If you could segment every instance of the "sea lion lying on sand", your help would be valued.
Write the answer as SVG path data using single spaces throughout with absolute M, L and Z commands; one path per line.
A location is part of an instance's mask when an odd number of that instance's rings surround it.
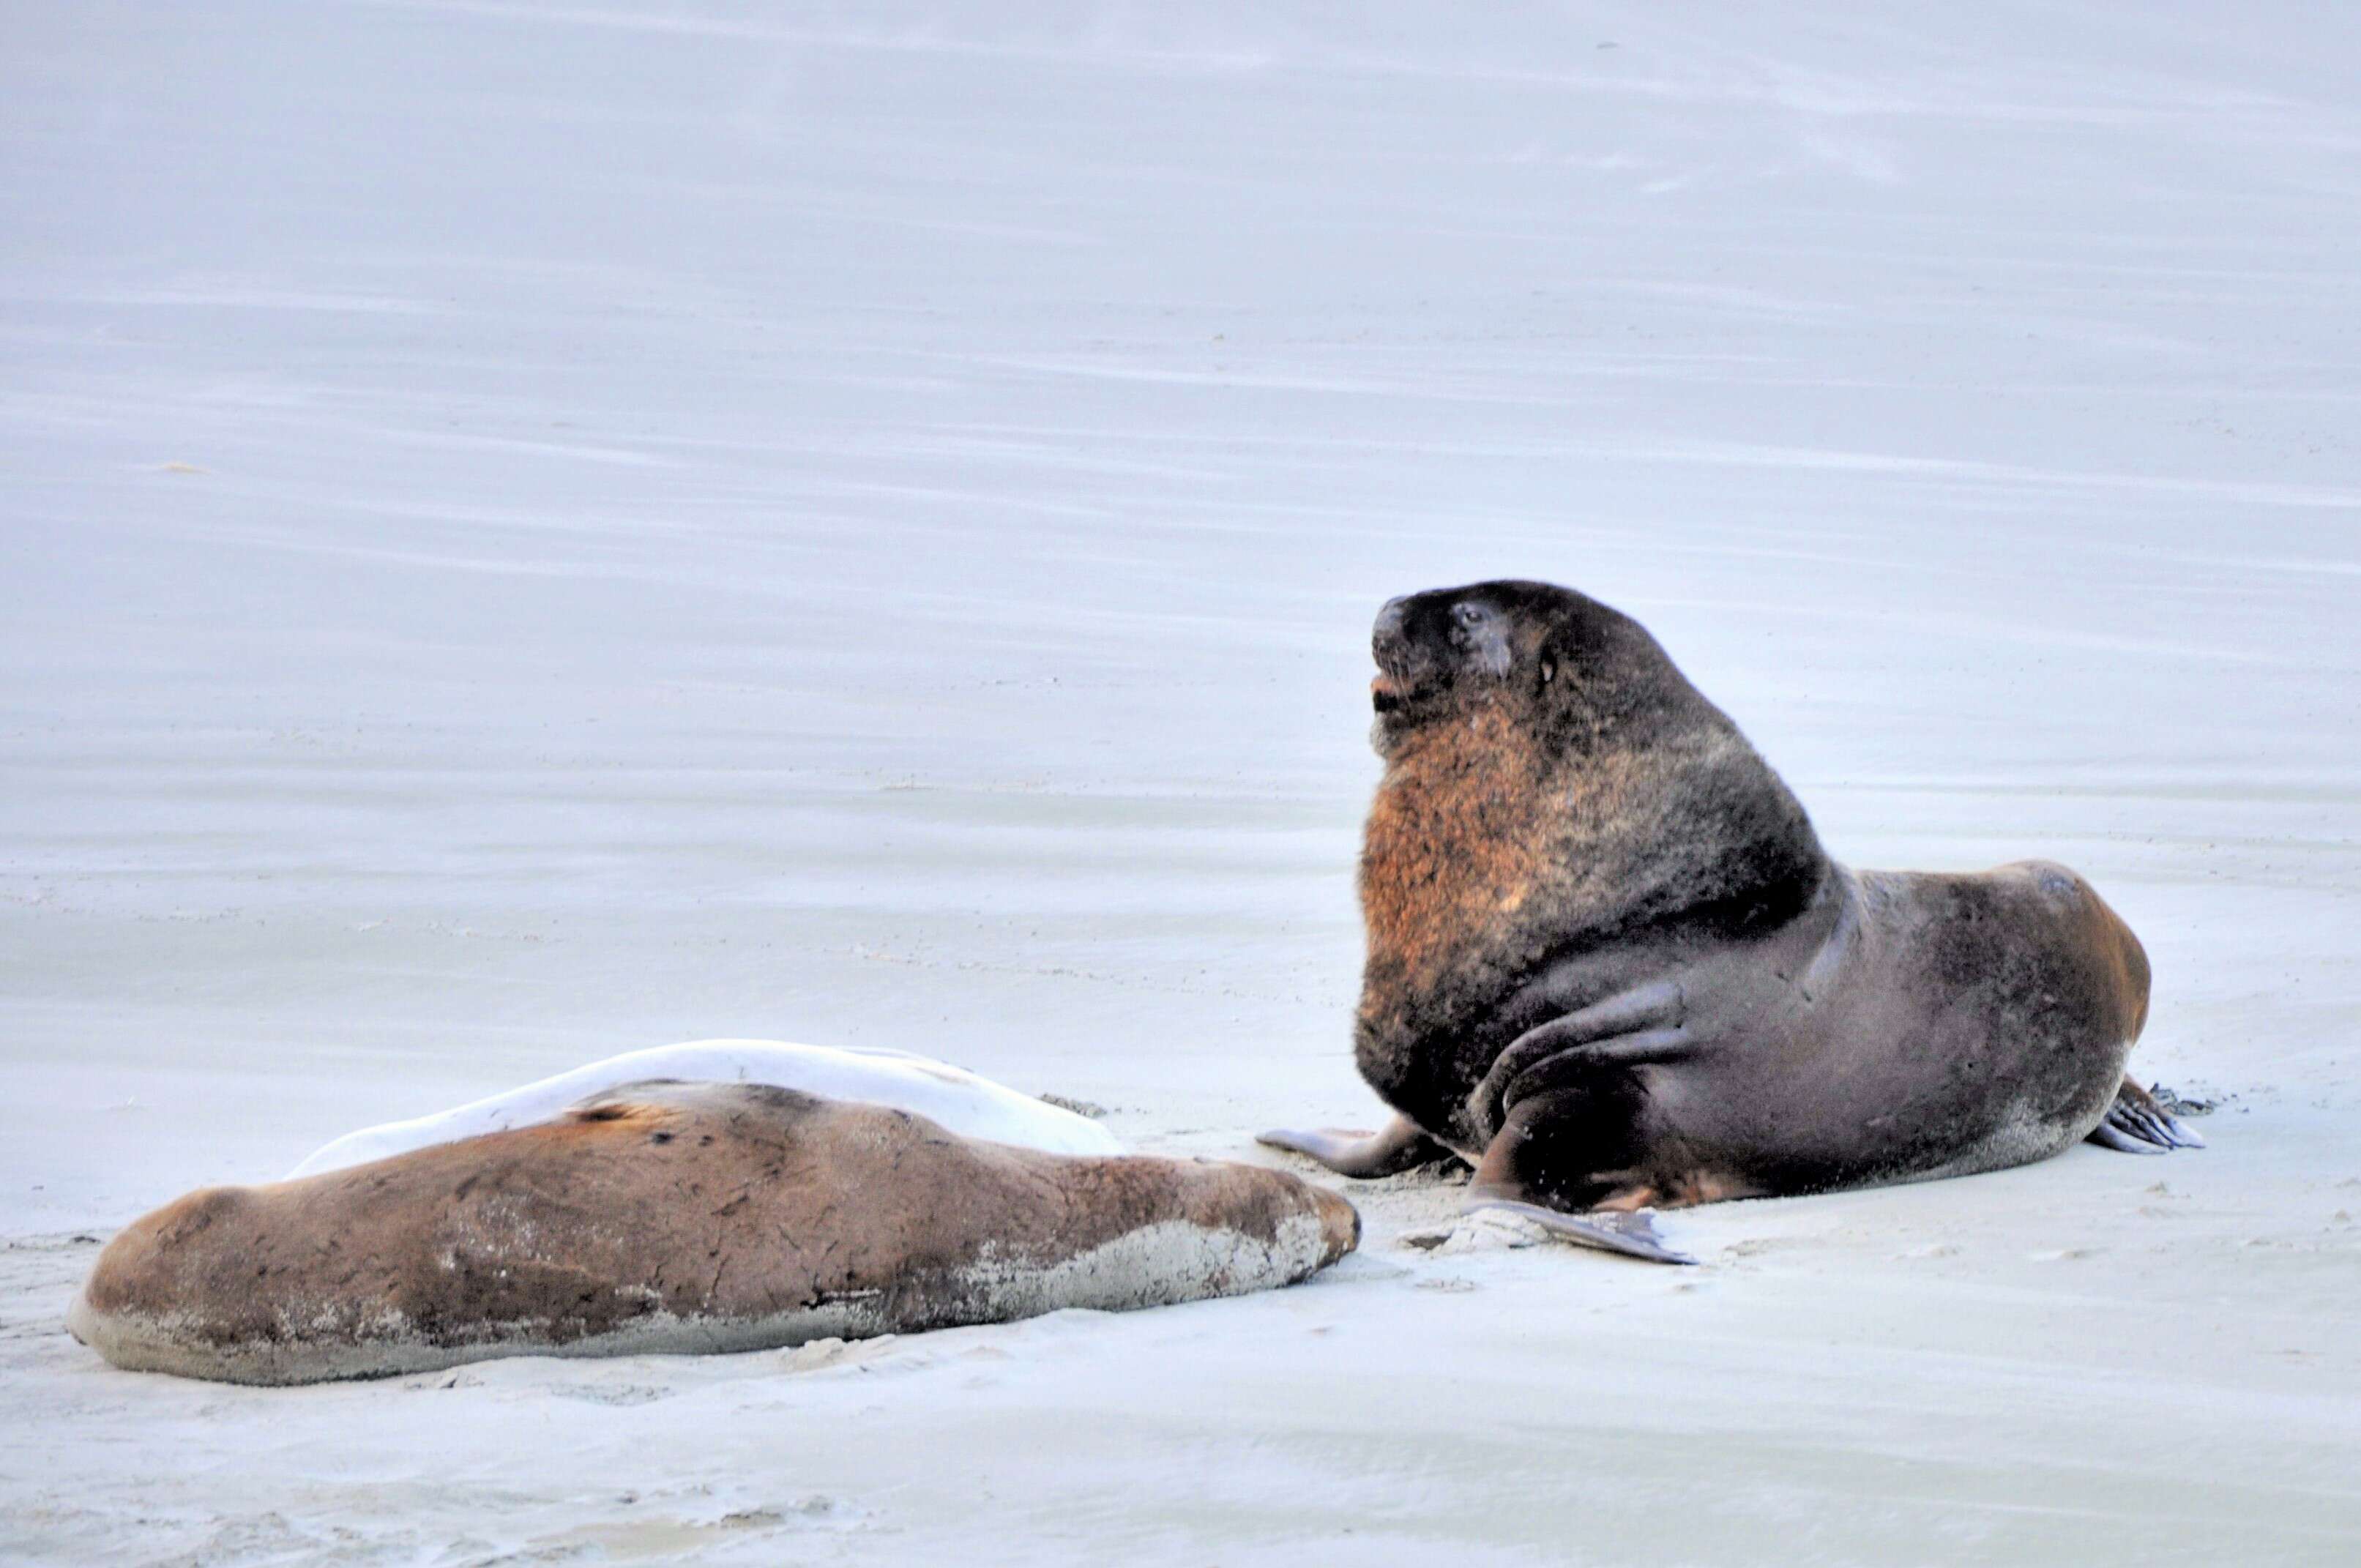
M 1063 1156 L 963 1137 L 909 1112 L 756 1083 L 656 1083 L 609 1090 L 550 1120 L 277 1184 L 200 1190 L 135 1222 L 105 1247 L 68 1318 L 72 1333 L 119 1366 L 247 1383 L 283 1384 L 428 1370 L 499 1355 L 732 1351 L 1017 1319 L 1071 1306 L 1116 1310 L 1248 1291 L 1301 1281 L 1357 1245 L 1358 1217 L 1342 1198 L 1282 1172 L 1242 1165 L 1140 1157 Z
M 1401 1114 L 1378 1135 L 1278 1130 L 1261 1140 L 1366 1178 L 1455 1154 L 1477 1166 L 1468 1206 L 1511 1208 L 1572 1239 L 1662 1261 L 1687 1261 L 1663 1246 L 1641 1209 L 1968 1174 L 2037 1160 L 2084 1138 L 2139 1153 L 2199 1143 L 2123 1071 L 2148 1008 L 2149 966 L 2136 937 L 2080 876 L 2057 864 L 2026 861 L 1975 875 L 1852 871 L 1828 859 L 1800 805 L 1728 718 L 1695 690 L 1640 624 L 1576 592 L 1535 582 L 1492 582 L 1394 599 L 1376 620 L 1375 744 L 1386 766 L 1367 822 L 1359 877 L 1367 942 L 1356 1055 L 1365 1080 Z

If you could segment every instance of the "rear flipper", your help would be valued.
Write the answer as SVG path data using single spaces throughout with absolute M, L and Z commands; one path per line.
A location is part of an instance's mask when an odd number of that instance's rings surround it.
M 1597 1210 L 1573 1214 L 1520 1200 L 1478 1197 L 1473 1200 L 1464 1212 L 1472 1215 L 1482 1212 L 1504 1213 L 1532 1223 L 1560 1240 L 1653 1262 L 1675 1265 L 1695 1265 L 1697 1259 L 1672 1249 L 1654 1228 L 1652 1212 L 1645 1210 L 1623 1212 Z
M 1406 1118 L 1398 1117 L 1389 1126 L 1376 1134 L 1334 1129 L 1277 1129 L 1257 1135 L 1257 1143 L 1308 1156 L 1331 1170 L 1351 1178 L 1368 1179 L 1389 1176 L 1453 1157 L 1451 1152 Z
M 2087 1137 L 2089 1141 L 2120 1152 L 2145 1155 L 2160 1155 L 2176 1148 L 2205 1147 L 2204 1140 L 2169 1113 L 2149 1091 L 2126 1076 L 2103 1120 Z

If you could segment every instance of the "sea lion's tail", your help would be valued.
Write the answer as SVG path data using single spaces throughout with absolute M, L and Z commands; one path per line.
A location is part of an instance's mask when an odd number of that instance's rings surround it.
M 2126 1075 L 2099 1124 L 2088 1135 L 2089 1141 L 2120 1152 L 2148 1155 L 2204 1146 L 2204 1139 L 2176 1118 L 2154 1094 Z M 2125 1047 L 2138 1039 L 2147 1020 L 2152 974 L 2144 948 L 2125 922 L 2101 905 L 2118 943 L 2123 982 L 2129 1015 Z
M 2135 1043 L 2143 1032 L 2148 1014 L 2152 975 L 2149 963 L 2143 946 L 2126 923 L 2110 908 L 2108 913 L 2117 932 L 2122 949 L 2122 959 L 2133 1012 L 2128 1038 Z

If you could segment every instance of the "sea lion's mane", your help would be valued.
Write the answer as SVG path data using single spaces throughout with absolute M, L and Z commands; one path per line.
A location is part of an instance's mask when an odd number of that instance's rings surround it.
M 1828 865 L 1802 806 L 1730 721 L 1691 685 L 1642 626 L 1574 591 L 1533 582 L 1492 582 L 1411 596 L 1390 606 L 1379 623 L 1377 747 L 1387 764 L 1369 816 L 1359 874 L 1368 944 L 1356 1042 L 1365 1071 L 1380 1083 L 1414 1060 L 1476 1069 L 1505 1043 L 1493 1025 L 1505 1002 L 1547 965 L 1655 930 L 1740 935 L 1788 919 L 1809 902 Z

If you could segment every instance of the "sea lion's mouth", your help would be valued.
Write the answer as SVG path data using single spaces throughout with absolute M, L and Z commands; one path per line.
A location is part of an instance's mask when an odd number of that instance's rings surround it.
M 1401 661 L 1380 660 L 1369 685 L 1373 712 L 1381 717 L 1403 716 L 1426 705 L 1445 685 L 1433 671 L 1412 663 L 1405 669 Z

